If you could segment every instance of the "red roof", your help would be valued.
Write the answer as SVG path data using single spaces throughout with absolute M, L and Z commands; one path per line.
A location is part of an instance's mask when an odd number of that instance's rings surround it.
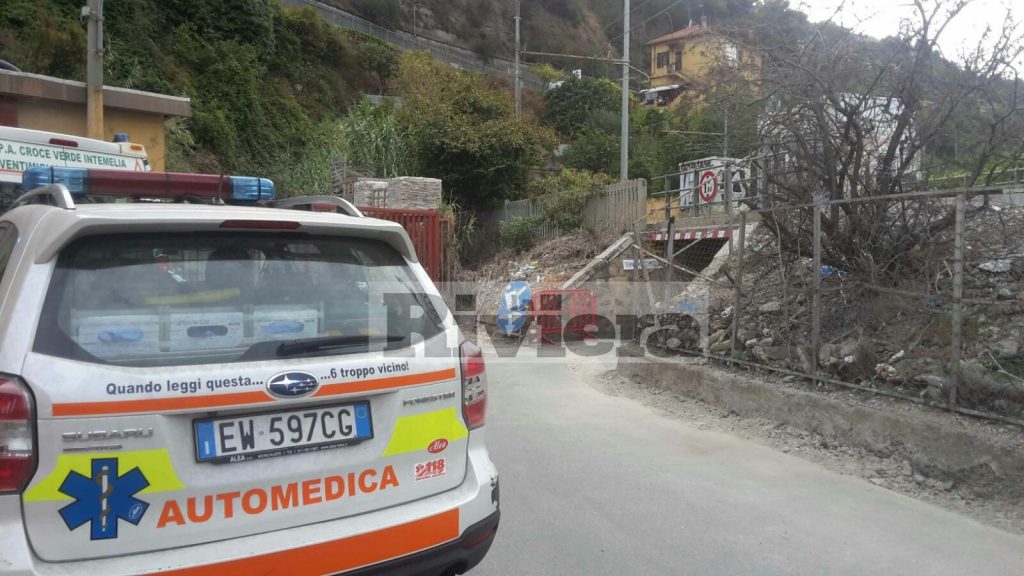
M 648 45 L 686 38 L 698 35 L 709 31 L 708 28 L 700 25 L 692 25 L 687 27 L 651 40 L 646 43 Z

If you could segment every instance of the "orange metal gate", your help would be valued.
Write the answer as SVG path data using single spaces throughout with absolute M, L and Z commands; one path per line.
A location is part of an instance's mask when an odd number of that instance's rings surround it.
M 551 290 L 534 291 L 531 306 L 539 338 L 542 343 L 555 343 L 554 335 L 560 341 L 562 336 L 572 334 L 581 337 L 587 337 L 586 327 L 596 323 L 596 296 L 591 291 L 582 289 L 570 290 Z
M 436 282 L 446 280 L 444 272 L 448 244 L 444 241 L 443 230 L 447 229 L 450 233 L 450 227 L 446 226 L 447 220 L 442 217 L 438 209 L 426 209 L 420 210 L 372 207 L 359 207 L 365 216 L 396 222 L 402 225 L 407 232 L 415 248 L 417 257 L 432 279 Z

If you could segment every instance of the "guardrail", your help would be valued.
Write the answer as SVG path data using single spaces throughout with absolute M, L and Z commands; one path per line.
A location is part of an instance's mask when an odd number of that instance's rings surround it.
M 392 30 L 379 26 L 350 13 L 316 0 L 282 0 L 283 6 L 296 7 L 310 6 L 317 10 L 326 20 L 340 27 L 353 30 L 376 37 L 405 50 L 425 50 L 430 52 L 433 57 L 457 68 L 494 76 L 515 77 L 515 61 L 497 57 L 487 59 L 470 50 L 454 45 L 400 31 Z M 524 86 L 543 88 L 544 82 L 533 74 L 525 63 L 521 63 L 521 80 Z

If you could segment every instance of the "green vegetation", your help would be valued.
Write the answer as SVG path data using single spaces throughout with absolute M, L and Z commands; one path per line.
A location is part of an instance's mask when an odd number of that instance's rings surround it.
M 586 127 L 572 142 L 570 147 L 564 158 L 564 163 L 567 167 L 595 172 L 603 172 L 609 174 L 618 174 L 620 142 L 620 137 L 609 132 L 595 127 Z
M 543 216 L 532 216 L 515 218 L 501 222 L 499 235 L 501 248 L 517 253 L 521 253 L 532 247 L 536 239 L 539 228 L 543 222 Z
M 467 211 L 481 211 L 542 188 L 557 194 L 569 212 L 577 208 L 587 186 L 566 183 L 587 173 L 598 179 L 619 174 L 619 87 L 613 81 L 592 77 L 592 71 L 614 72 L 612 65 L 554 61 L 533 65 L 533 71 L 548 83 L 565 79 L 557 88 L 524 94 L 524 122 L 515 120 L 508 82 L 457 70 L 420 54 L 405 54 L 375 38 L 342 30 L 324 21 L 313 9 L 285 9 L 273 0 L 122 0 L 106 3 L 106 76 L 107 84 L 191 97 L 195 116 L 167 123 L 167 166 L 171 170 L 257 174 L 275 179 L 283 194 L 325 191 L 333 161 L 347 153 L 351 162 L 384 177 L 402 174 L 438 177 L 444 181 L 445 200 Z M 728 156 L 741 157 L 757 149 L 757 117 L 765 105 L 743 89 L 721 87 L 667 109 L 631 104 L 629 176 L 648 178 L 652 192 L 662 189 L 661 175 L 675 171 L 680 162 L 727 153 L 723 134 L 728 119 Z M 0 15 L 0 56 L 31 72 L 81 80 L 85 72 L 85 28 L 79 17 L 81 0 L 6 0 Z M 523 0 L 524 36 L 535 50 L 604 54 L 614 41 L 621 10 L 620 0 Z M 451 31 L 467 45 L 477 44 L 489 54 L 508 55 L 512 3 L 495 0 L 453 0 L 421 3 L 421 24 Z M 925 159 L 985 181 L 1002 177 L 988 172 L 1003 166 L 976 151 L 985 148 L 990 106 L 973 95 L 931 139 Z M 746 0 L 707 0 L 704 12 L 728 30 L 728 16 L 750 28 L 749 41 L 766 46 L 805 36 L 811 25 L 782 0 L 769 0 L 756 6 Z M 650 0 L 633 13 L 637 23 L 657 14 L 636 37 L 635 63 L 643 68 L 647 53 L 642 41 L 686 23 L 686 5 L 674 6 L 672 0 Z M 410 8 L 398 0 L 333 0 L 334 4 L 388 26 L 411 28 Z M 858 54 L 870 60 L 899 47 L 900 40 L 859 40 Z M 963 73 L 948 63 L 939 63 L 928 91 L 958 83 Z M 361 98 L 367 91 L 402 96 L 404 107 L 375 106 Z M 559 140 L 570 145 L 567 153 L 553 164 L 549 154 Z M 585 69 L 583 79 L 568 77 L 557 66 Z M 1009 84 L 984 97 L 1012 99 Z M 767 54 L 770 70 L 786 71 Z M 844 30 L 825 26 L 823 34 L 842 34 Z
M 345 144 L 350 164 L 356 167 L 365 168 L 377 177 L 390 178 L 414 173 L 408 139 L 399 127 L 395 118 L 393 107 L 389 101 L 377 106 L 373 104 L 365 98 L 351 108 L 342 123 Z
M 514 51 L 514 29 L 512 25 L 516 4 L 508 0 L 419 0 L 415 2 L 400 0 L 323 0 L 342 9 L 351 11 L 381 26 L 412 31 L 414 26 L 412 5 L 419 6 L 418 31 L 425 36 L 447 41 L 480 52 L 486 57 L 497 56 L 511 58 Z M 623 0 L 521 0 L 521 37 L 529 50 L 567 54 L 606 55 L 610 47 L 621 48 Z M 758 7 L 758 3 L 751 0 L 634 0 L 631 13 L 632 26 L 636 29 L 632 35 L 631 51 L 633 64 L 644 70 L 648 64 L 647 40 L 683 27 L 703 14 L 714 23 L 746 20 Z M 546 62 L 564 70 L 582 69 L 585 75 L 615 77 L 617 71 L 614 64 L 546 56 Z M 779 4 L 785 0 L 767 0 L 769 4 Z M 444 35 L 436 34 L 437 29 L 444 31 Z
M 538 167 L 555 142 L 550 130 L 534 122 L 517 123 L 507 85 L 435 62 L 425 55 L 404 55 L 379 40 L 339 29 L 323 20 L 313 9 L 285 9 L 272 0 L 124 0 L 106 4 L 106 84 L 191 97 L 194 117 L 168 122 L 167 165 L 170 170 L 256 174 L 274 179 L 283 195 L 326 191 L 332 163 L 343 153 L 349 153 L 353 164 L 368 167 L 378 176 L 419 175 L 442 178 L 447 200 L 470 210 L 483 210 L 506 198 L 516 197 L 525 189 L 530 171 Z M 0 14 L 0 55 L 30 72 L 84 80 L 85 36 L 78 0 L 9 0 Z M 404 97 L 405 108 L 376 107 L 360 99 L 361 93 L 394 89 Z M 375 11 L 375 18 L 400 18 L 396 2 L 362 2 L 356 7 Z
M 679 163 L 703 157 L 724 155 L 725 151 L 724 132 L 729 117 L 729 138 L 728 155 L 741 158 L 755 150 L 758 106 L 748 105 L 756 99 L 746 89 L 708 91 L 700 97 L 683 100 L 672 109 L 641 105 L 633 98 L 630 107 L 630 134 L 629 177 L 651 179 L 652 190 L 660 190 L 664 183 L 656 178 L 667 173 L 675 172 Z M 545 92 L 542 120 L 553 128 L 570 148 L 562 160 L 565 167 L 617 176 L 619 168 L 621 90 L 608 79 L 585 78 L 581 79 L 572 78 Z
M 322 189 L 329 180 L 329 168 L 341 145 L 338 121 L 348 105 L 363 89 L 384 84 L 389 77 L 387 50 L 325 23 L 312 9 L 286 10 L 271 0 L 122 0 L 105 5 L 106 59 L 106 84 L 191 97 L 194 118 L 175 121 L 168 126 L 168 168 L 172 170 L 245 173 L 271 176 L 285 194 Z M 84 80 L 86 34 L 78 16 L 82 2 L 75 0 L 8 0 L 0 14 L 0 54 L 26 71 L 79 80 Z
M 384 27 L 392 28 L 399 27 L 402 23 L 403 17 L 402 10 L 399 0 L 353 0 L 352 4 L 356 12 Z
M 548 90 L 544 95 L 545 109 L 542 119 L 554 128 L 557 133 L 564 138 L 571 139 L 591 127 L 606 127 L 608 115 L 612 117 L 617 126 L 619 112 L 621 107 L 621 92 L 619 87 L 610 80 L 586 77 L 579 79 L 573 77 L 565 81 L 556 88 Z
M 544 222 L 562 231 L 574 230 L 582 227 L 585 204 L 588 196 L 603 190 L 613 180 L 606 174 L 566 168 L 555 174 L 543 176 L 532 183 L 533 189 L 538 193 L 544 194 L 542 204 Z
M 555 141 L 550 131 L 530 120 L 519 122 L 515 119 L 513 105 L 506 88 L 496 86 L 492 80 L 458 70 L 433 60 L 426 54 L 410 54 L 403 57 L 395 83 L 404 100 L 404 106 L 396 112 L 399 125 L 407 135 L 419 175 L 443 179 L 447 201 L 471 210 L 485 210 L 502 200 L 517 197 L 525 187 L 530 170 L 538 166 Z
M 377 92 L 381 94 L 386 93 L 388 80 L 397 72 L 399 61 L 399 52 L 389 44 L 372 36 L 350 33 L 350 37 L 355 43 L 356 54 L 361 68 L 365 73 L 373 75 L 377 81 Z
M 81 3 L 65 2 L 43 2 L 35 0 L 6 0 L 0 14 L 0 56 L 26 71 L 47 73 L 66 78 L 85 79 L 85 49 L 87 41 L 85 28 L 78 22 Z
M 532 66 L 531 68 L 534 74 L 548 85 L 562 79 L 566 76 L 565 72 L 547 63 L 540 63 Z

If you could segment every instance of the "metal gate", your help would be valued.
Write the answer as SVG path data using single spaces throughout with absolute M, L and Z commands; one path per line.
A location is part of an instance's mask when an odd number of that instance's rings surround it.
M 448 280 L 445 270 L 449 257 L 450 243 L 445 241 L 446 233 L 450 236 L 452 229 L 450 221 L 442 217 L 438 209 L 425 209 L 421 210 L 369 207 L 359 207 L 360 211 L 368 217 L 391 221 L 401 224 L 408 234 L 414 246 L 417 257 L 434 282 Z
M 596 324 L 596 297 L 591 291 L 583 289 L 557 290 L 539 290 L 533 293 L 532 314 L 535 319 L 537 334 L 541 343 L 557 343 L 566 335 L 572 334 L 582 338 L 587 336 L 586 327 Z

